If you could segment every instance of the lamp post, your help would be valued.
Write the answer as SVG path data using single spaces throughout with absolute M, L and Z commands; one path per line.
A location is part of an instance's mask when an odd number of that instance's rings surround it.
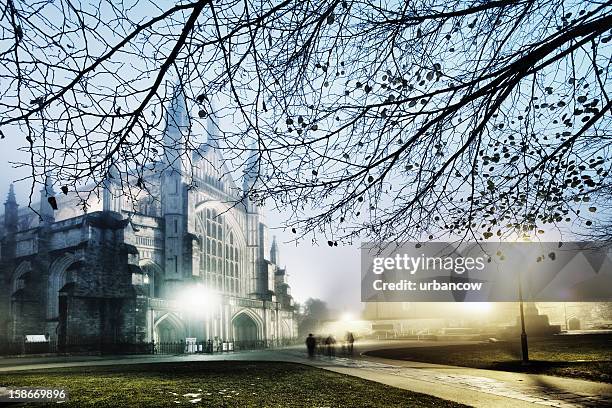
M 518 278 L 519 282 L 518 283 L 520 310 L 521 336 L 520 334 L 521 342 L 521 346 L 522 364 L 525 365 L 529 364 L 528 348 L 528 344 L 526 331 L 525 326 L 524 311 L 521 274 L 519 270 Z

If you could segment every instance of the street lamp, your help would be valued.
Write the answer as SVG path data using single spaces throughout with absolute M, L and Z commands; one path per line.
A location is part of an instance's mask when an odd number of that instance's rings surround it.
M 520 268 L 518 274 L 518 290 L 520 310 L 520 315 L 521 333 L 520 337 L 521 341 L 521 348 L 522 364 L 525 365 L 529 364 L 528 347 L 528 342 L 525 325 L 524 308 L 524 303 L 522 285 L 522 276 Z M 516 241 L 520 242 L 531 242 L 530 237 L 523 236 Z M 529 273 L 529 267 L 528 270 Z
M 522 364 L 525 365 L 529 364 L 528 347 L 527 336 L 525 326 L 524 311 L 521 273 L 519 269 L 518 278 L 518 285 L 520 308 L 520 313 L 521 333 L 520 338 L 521 336 L 521 346 Z

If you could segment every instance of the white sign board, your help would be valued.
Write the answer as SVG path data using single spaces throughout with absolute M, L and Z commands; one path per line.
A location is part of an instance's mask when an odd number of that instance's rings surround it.
M 186 338 L 187 352 L 188 353 L 194 353 L 197 351 L 197 347 L 196 342 L 197 342 L 197 338 Z
M 47 342 L 48 341 L 45 335 L 26 335 L 26 342 L 29 343 Z

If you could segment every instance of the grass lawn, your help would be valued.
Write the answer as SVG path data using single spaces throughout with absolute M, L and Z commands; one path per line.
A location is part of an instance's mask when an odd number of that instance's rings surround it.
M 567 377 L 580 378 L 608 383 L 612 383 L 612 335 L 574 335 L 529 339 L 529 356 L 532 363 L 528 366 L 522 366 L 521 361 L 521 350 L 519 341 L 436 347 L 419 347 L 379 350 L 366 353 L 372 356 L 405 360 L 519 372 L 538 373 Z
M 78 407 L 94 404 L 98 406 L 117 407 L 165 407 L 179 405 L 217 407 L 461 407 L 462 405 L 429 396 L 307 366 L 289 363 L 227 361 L 219 362 L 162 363 L 113 366 L 98 366 L 15 372 L 0 375 L 0 386 L 41 387 L 67 388 L 71 401 L 59 405 Z M 48 406 L 59 406 L 49 402 Z M 38 403 L 31 406 L 42 406 Z

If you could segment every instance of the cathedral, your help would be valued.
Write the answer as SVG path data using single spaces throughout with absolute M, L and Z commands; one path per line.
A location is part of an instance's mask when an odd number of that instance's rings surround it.
M 176 89 L 167 110 L 164 146 L 168 146 L 161 160 L 150 167 L 140 184 L 148 190 L 135 198 L 126 196 L 118 174 L 111 172 L 83 212 L 78 193 L 56 194 L 50 177 L 40 192 L 40 203 L 32 206 L 37 212 L 17 203 L 12 184 L 5 205 L 0 227 L 0 343 L 21 339 L 26 335 L 45 335 L 61 344 L 77 339 L 104 344 L 133 344 L 147 342 L 180 342 L 189 338 L 247 342 L 271 345 L 296 338 L 297 329 L 286 271 L 280 264 L 278 244 L 270 238 L 262 207 L 250 200 L 247 193 L 258 180 L 257 155 L 246 160 L 241 187 L 234 182 L 217 145 L 214 119 L 208 118 L 208 141 L 196 149 L 186 150 L 185 137 L 192 129 L 183 93 Z M 57 210 L 50 205 L 51 196 L 57 203 Z

